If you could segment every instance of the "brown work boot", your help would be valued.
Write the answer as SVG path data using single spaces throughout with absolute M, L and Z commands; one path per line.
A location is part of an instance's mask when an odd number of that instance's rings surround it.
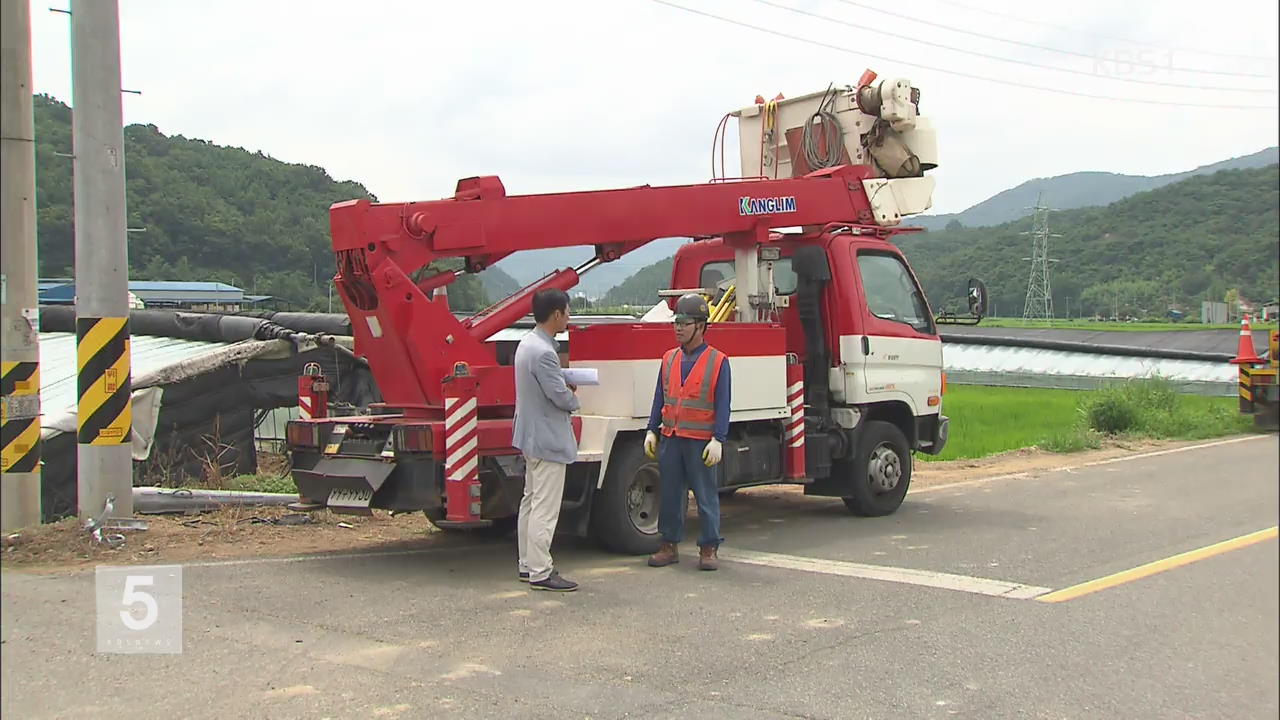
M 648 560 L 648 565 L 652 567 L 662 567 L 680 562 L 677 544 L 664 542 L 659 548 L 657 552 L 650 556 Z
M 718 546 L 708 545 L 700 547 L 699 570 L 713 571 L 718 569 Z

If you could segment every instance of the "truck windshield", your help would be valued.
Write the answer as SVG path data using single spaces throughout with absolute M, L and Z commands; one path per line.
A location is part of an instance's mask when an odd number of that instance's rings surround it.
M 866 303 L 871 313 L 880 318 L 909 325 L 921 333 L 933 334 L 933 325 L 924 298 L 903 263 L 895 255 L 865 251 L 857 253 L 857 260 L 864 290 Z

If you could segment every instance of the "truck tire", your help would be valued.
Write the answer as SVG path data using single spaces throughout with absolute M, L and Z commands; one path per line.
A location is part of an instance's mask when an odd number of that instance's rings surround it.
M 611 455 L 602 486 L 594 495 L 590 515 L 590 527 L 592 538 L 607 549 L 618 553 L 639 555 L 655 553 L 661 542 L 658 532 L 659 476 L 657 460 L 651 460 L 644 454 L 642 437 L 619 439 Z
M 843 499 L 848 510 L 856 516 L 875 517 L 893 514 L 902 503 L 910 483 L 913 459 L 905 437 L 901 430 L 892 423 L 881 421 L 869 421 L 859 440 L 854 458 L 841 464 L 848 468 L 848 494 Z

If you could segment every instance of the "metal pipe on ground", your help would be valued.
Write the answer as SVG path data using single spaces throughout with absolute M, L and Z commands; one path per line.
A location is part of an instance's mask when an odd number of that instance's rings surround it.
M 299 501 L 299 496 L 294 494 L 192 489 L 173 489 L 153 487 L 135 487 L 132 494 L 134 511 L 141 514 L 155 514 L 197 512 L 238 506 L 242 507 L 261 506 L 285 506 Z

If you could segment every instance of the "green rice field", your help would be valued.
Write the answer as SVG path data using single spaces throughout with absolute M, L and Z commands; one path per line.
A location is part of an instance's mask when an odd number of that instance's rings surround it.
M 1169 386 L 1157 380 L 1132 383 L 1111 389 L 1086 391 L 956 385 L 949 385 L 943 401 L 943 411 L 950 419 L 950 440 L 941 455 L 916 455 L 921 461 L 932 461 L 976 458 L 1033 446 L 1056 452 L 1071 452 L 1099 447 L 1105 434 L 1089 426 L 1097 424 L 1119 436 L 1177 439 L 1201 439 L 1251 431 L 1251 420 L 1239 414 L 1236 399 L 1175 394 Z

